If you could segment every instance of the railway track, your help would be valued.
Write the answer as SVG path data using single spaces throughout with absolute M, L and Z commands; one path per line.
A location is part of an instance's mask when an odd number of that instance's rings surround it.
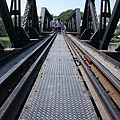
M 12 119 L 17 119 L 19 112 L 22 108 L 23 103 L 24 103 L 29 92 L 34 83 L 36 76 L 45 59 L 50 48 L 56 36 L 56 34 L 54 34 L 52 35 L 44 40 L 45 41 L 41 43 L 41 42 L 36 43 L 34 49 L 29 52 L 21 59 L 14 65 L 10 67 L 9 68 L 5 73 L 0 76 L 0 119 L 5 120 L 7 120 L 9 115 L 9 119 L 14 120 Z
M 82 68 L 83 70 L 88 77 L 89 81 L 84 81 L 85 83 L 85 85 L 89 91 L 92 97 L 93 98 L 98 110 L 100 113 L 102 117 L 102 119 L 106 119 L 120 120 L 120 80 L 118 79 L 103 66 L 90 54 L 79 45 L 79 44 L 72 40 L 72 38 L 65 36 L 67 38 L 65 38 L 69 48 L 79 69 L 80 72 Z M 94 97 L 96 90 L 97 92 L 97 94 L 98 98 Z M 106 116 L 104 112 L 102 111 L 105 111 L 108 115 Z M 94 87 L 94 91 L 93 93 L 93 88 L 90 87 Z M 102 106 L 103 104 L 103 107 L 99 107 L 100 105 Z M 92 85 L 89 84 L 93 83 L 92 84 Z M 100 103 L 98 102 L 99 100 L 100 102 Z M 103 110 L 100 110 L 101 109 Z
M 37 47 L 37 41 L 39 45 L 40 44 L 43 44 L 41 43 L 45 41 L 43 40 L 50 37 L 50 35 L 46 35 L 44 36 L 38 40 L 37 39 L 35 40 L 31 40 L 31 43 L 30 43 L 24 47 L 20 48 L 18 48 L 14 49 L 14 47 L 12 50 L 8 50 L 6 51 L 5 49 L 4 54 L 5 55 L 0 58 L 0 69 L 6 65 L 8 63 L 13 60 L 17 57 L 24 53 L 25 54 L 26 54 L 30 53 L 28 52 L 32 50 L 30 49 L 34 49 L 35 44 Z M 25 51 L 29 51 L 26 53 L 25 52 Z M 24 55 L 23 56 L 24 58 Z
M 0 119 L 4 120 L 8 120 L 8 115 L 10 120 L 16 119 L 18 118 L 21 111 L 29 93 L 36 79 L 38 73 L 45 59 L 56 36 L 56 34 L 53 35 L 45 39 L 44 42 L 36 43 L 39 45 L 34 46 L 34 49 L 31 49 L 30 52 L 25 53 L 25 56 L 20 60 L 12 66 L 5 72 L 2 72 L 5 74 L 0 75 Z M 65 39 L 68 46 L 70 50 L 76 64 L 78 68 L 80 75 L 83 77 L 84 83 L 91 99 L 96 110 L 97 115 L 100 119 L 109 120 L 120 120 L 120 80 L 118 79 L 105 68 L 90 54 L 71 38 L 65 35 Z

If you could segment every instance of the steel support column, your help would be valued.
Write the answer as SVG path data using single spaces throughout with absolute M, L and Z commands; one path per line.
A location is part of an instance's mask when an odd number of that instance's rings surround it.
M 105 32 L 106 28 L 106 25 L 111 15 L 110 2 L 109 0 L 101 0 L 101 7 L 100 20 L 100 30 L 104 30 Z
M 18 41 L 18 36 L 17 35 L 14 27 L 13 24 L 10 14 L 9 9 L 8 11 L 8 7 L 6 1 L 7 0 L 0 0 L 0 13 L 5 27 L 11 42 L 11 43 L 14 48 L 14 43 L 17 39 Z
M 11 0 L 10 14 L 12 19 L 13 19 L 13 24 L 18 37 L 18 40 L 21 40 L 21 0 Z M 16 42 L 17 42 L 17 41 L 16 40 Z
M 80 9 L 78 8 L 76 8 L 76 25 L 77 33 L 80 34 L 80 31 L 81 19 Z
M 108 0 L 101 0 L 101 4 L 100 17 L 100 25 L 98 24 L 97 15 L 98 14 L 94 14 L 97 12 L 94 12 L 95 5 L 94 4 L 94 3 L 89 5 L 91 6 L 90 9 L 91 7 L 92 19 L 93 23 L 94 21 L 93 28 L 94 28 L 94 32 L 90 39 L 94 44 L 92 45 L 95 47 L 98 49 L 99 49 L 99 42 L 103 37 L 105 30 L 106 30 L 107 22 L 109 19 L 111 14 L 110 5 L 110 1 Z M 94 22 L 95 20 L 97 22 Z
M 84 12 L 83 21 L 82 20 L 81 34 L 80 36 L 82 36 L 79 38 L 84 39 L 90 40 L 91 36 L 94 32 L 94 29 L 96 25 L 93 24 L 97 24 L 96 23 L 95 19 L 96 21 L 95 17 L 96 19 L 95 12 L 96 12 L 95 9 L 95 3 L 94 5 L 95 0 L 86 0 Z M 94 10 L 93 8 L 94 6 Z
M 99 48 L 103 50 L 104 49 L 108 49 L 108 46 L 112 37 L 118 22 L 120 17 L 120 0 L 116 0 L 116 2 L 114 6 L 114 8 L 112 14 L 110 18 L 110 20 L 107 27 L 102 40 L 100 43 L 100 47 Z
M 39 36 L 39 29 L 38 20 L 37 9 L 36 4 L 36 0 L 27 0 L 26 6 L 24 14 L 24 17 L 22 23 L 22 27 L 27 34 L 31 39 L 38 38 Z

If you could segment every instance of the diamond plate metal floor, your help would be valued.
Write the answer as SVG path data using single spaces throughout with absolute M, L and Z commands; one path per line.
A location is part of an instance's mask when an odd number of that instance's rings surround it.
M 38 75 L 37 79 L 33 88 L 25 105 L 21 114 L 19 118 L 19 120 L 97 120 L 97 116 L 96 116 L 95 112 L 84 85 L 81 77 L 80 77 L 74 62 L 67 46 L 63 36 L 58 34 L 56 40 L 55 40 L 51 49 Z

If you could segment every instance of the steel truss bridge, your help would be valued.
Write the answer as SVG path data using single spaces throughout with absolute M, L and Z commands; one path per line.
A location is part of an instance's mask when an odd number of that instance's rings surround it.
M 66 32 L 62 31 L 62 34 L 58 34 L 57 31 L 52 32 L 50 24 L 53 18 L 52 14 L 44 7 L 41 8 L 40 16 L 42 16 L 42 34 L 40 34 L 38 20 L 39 18 L 37 12 L 36 0 L 26 0 L 26 4 L 23 17 L 21 14 L 21 0 L 11 0 L 10 11 L 5 0 L 0 0 L 0 14 L 9 37 L 12 47 L 10 50 L 6 50 L 2 42 L 0 42 L 0 119 L 5 120 L 15 120 L 13 119 L 26 120 L 48 120 L 46 119 L 55 120 L 71 120 L 78 119 L 85 120 L 89 119 L 98 120 L 120 120 L 120 50 L 120 46 L 119 44 L 114 52 L 108 50 L 108 46 L 119 21 L 120 15 L 120 0 L 116 0 L 113 10 L 111 12 L 110 4 L 110 0 L 101 0 L 99 19 L 96 10 L 95 0 L 85 0 L 84 14 L 82 17 L 80 13 L 80 8 L 76 8 L 65 22 Z

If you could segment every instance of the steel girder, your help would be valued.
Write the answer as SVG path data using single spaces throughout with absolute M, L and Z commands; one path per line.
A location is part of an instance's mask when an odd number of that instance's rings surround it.
M 95 32 L 94 30 L 94 34 L 91 36 L 90 40 L 93 41 L 97 42 L 98 45 L 99 43 L 99 42 L 103 37 L 104 33 L 106 29 L 107 24 L 107 20 L 108 22 L 111 15 L 110 2 L 109 0 L 101 0 L 101 4 L 100 17 L 100 21 L 99 19 L 100 22 L 98 26 L 98 28 Z M 99 49 L 99 44 L 97 48 Z
M 51 31 L 50 21 L 51 22 L 53 18 L 53 17 L 45 7 L 42 7 L 41 10 L 41 15 L 39 16 L 42 16 L 42 29 L 44 32 Z
M 111 15 L 110 2 L 109 0 L 101 0 L 101 4 L 100 17 L 100 30 L 106 30 L 106 26 L 107 22 L 109 19 Z
M 69 17 L 67 21 L 66 22 L 67 31 L 72 32 L 77 32 L 79 35 L 80 27 L 81 20 L 80 9 L 78 8 L 76 8 Z
M 10 13 L 10 15 L 12 19 L 15 30 L 18 37 L 19 38 L 15 41 L 14 46 L 17 47 L 21 47 L 20 43 L 21 45 L 23 40 L 24 36 L 23 38 L 23 33 L 26 34 L 27 38 L 29 38 L 26 32 L 22 30 L 24 29 L 21 28 L 21 0 L 11 0 Z
M 100 19 L 100 24 L 98 21 L 97 12 L 96 14 L 95 0 L 86 0 L 86 2 L 84 12 L 83 20 L 81 29 L 80 38 L 83 39 L 89 40 L 92 41 L 88 43 L 90 44 L 98 49 L 100 48 L 100 42 L 103 38 L 103 36 L 106 30 L 107 23 L 111 15 L 110 4 L 110 0 L 101 0 L 101 4 Z
M 88 22 L 88 15 L 87 10 L 88 12 L 88 6 L 89 0 L 86 0 L 84 11 L 83 21 L 82 21 L 81 34 L 84 32 L 88 25 L 87 20 Z
M 27 0 L 25 9 L 24 14 L 22 21 L 22 27 L 25 32 L 26 30 L 26 32 L 31 39 L 36 38 L 40 37 L 39 36 L 39 29 L 38 20 L 37 9 L 36 4 L 36 0 Z
M 27 0 L 25 9 L 24 14 L 23 18 L 22 16 L 21 18 L 21 0 L 11 0 L 11 2 L 10 15 L 13 16 L 14 20 L 13 22 L 14 26 L 15 29 L 18 37 L 18 40 L 14 43 L 15 45 L 15 47 L 22 47 L 30 43 L 30 39 L 35 39 L 39 37 L 39 29 L 38 20 L 37 11 L 36 4 L 36 0 Z
M 95 0 L 86 0 L 84 12 L 83 20 L 81 30 L 81 39 L 85 39 L 90 40 L 92 34 L 96 32 L 96 30 L 97 32 L 99 28 L 98 24 L 99 26 L 98 22 L 97 13 L 96 14 Z
M 23 17 L 22 26 L 21 23 L 21 0 L 11 0 L 11 2 L 10 13 L 7 6 L 6 0 L 0 0 L 0 10 L 1 16 L 3 20 L 5 27 L 13 47 L 21 47 L 25 45 L 27 45 L 23 43 L 25 39 L 26 40 L 28 41 L 32 38 L 38 38 L 39 36 L 39 29 L 38 20 L 36 4 L 36 0 L 27 0 L 27 4 L 25 10 L 25 12 Z M 29 44 L 29 42 L 26 43 Z M 13 22 L 12 20 L 13 18 Z
M 13 24 L 10 14 L 9 9 L 8 11 L 8 7 L 6 1 L 7 0 L 0 0 L 0 13 L 5 27 L 11 42 L 13 48 L 14 46 L 15 41 L 19 40 L 18 39 L 18 37 L 14 27 Z
M 110 20 L 107 27 L 101 42 L 100 43 L 100 48 L 98 49 L 108 49 L 108 46 L 110 41 L 112 37 L 118 22 L 120 17 L 120 0 L 116 0 L 116 2 L 114 6 L 114 8 L 112 14 L 110 18 Z

